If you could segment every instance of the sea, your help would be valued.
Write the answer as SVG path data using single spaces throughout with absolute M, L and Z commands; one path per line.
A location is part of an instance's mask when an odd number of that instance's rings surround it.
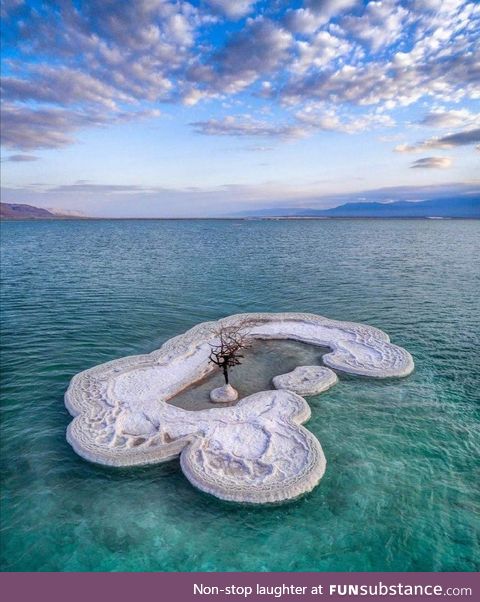
M 1 515 L 1 569 L 5 571 L 472 571 L 480 569 L 480 259 L 480 220 L 328 220 L 80 220 L 10 221 L 1 223 Z M 343 375 L 335 388 L 308 399 L 313 414 L 307 426 L 320 441 L 328 461 L 325 476 L 312 492 L 288 504 L 256 507 L 227 503 L 194 489 L 183 475 L 177 462 L 116 470 L 89 463 L 75 454 L 64 437 L 70 419 L 62 398 L 74 373 L 125 355 L 149 353 L 197 323 L 241 312 L 311 312 L 334 319 L 366 323 L 381 328 L 414 356 L 416 371 L 406 378 L 380 380 Z M 254 387 L 263 387 L 259 365 L 311 353 L 292 344 L 276 357 L 275 349 L 259 350 Z M 194 395 L 181 402 L 196 412 Z

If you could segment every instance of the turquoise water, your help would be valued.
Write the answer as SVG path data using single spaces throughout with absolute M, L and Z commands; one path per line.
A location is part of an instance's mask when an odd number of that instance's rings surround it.
M 479 568 L 479 443 L 480 221 L 328 221 L 96 221 L 11 222 L 2 224 L 2 421 L 1 554 L 3 570 L 56 571 L 199 571 L 203 570 L 368 571 L 471 571 Z M 417 370 L 407 379 L 375 381 L 345 376 L 328 392 L 310 399 L 313 415 L 308 425 L 322 443 L 328 462 L 326 475 L 314 492 L 288 505 L 259 508 L 225 504 L 192 488 L 175 463 L 145 468 L 109 469 L 87 463 L 75 455 L 64 439 L 69 416 L 63 405 L 63 393 L 75 372 L 124 355 L 148 352 L 199 322 L 245 311 L 306 311 L 379 326 L 414 355 Z

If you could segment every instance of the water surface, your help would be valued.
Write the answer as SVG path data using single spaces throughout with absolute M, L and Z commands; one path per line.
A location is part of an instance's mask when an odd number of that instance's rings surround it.
M 323 354 L 330 351 L 330 349 L 291 340 L 261 340 L 257 339 L 248 344 L 247 348 L 242 351 L 241 364 L 229 369 L 229 382 L 237 391 L 239 400 L 256 392 L 274 389 L 272 382 L 274 376 L 290 372 L 298 366 L 313 365 L 323 365 L 322 358 Z M 222 372 L 216 366 L 214 371 L 168 400 L 172 404 L 188 410 L 197 410 L 218 407 L 234 406 L 236 402 L 219 405 L 210 401 L 209 395 L 213 388 L 224 386 L 225 382 Z
M 13 222 L 1 224 L 2 270 L 1 561 L 4 570 L 43 571 L 200 571 L 204 570 L 343 571 L 471 571 L 479 568 L 479 375 L 480 221 L 429 220 L 310 220 L 306 221 L 80 221 Z M 62 400 L 70 378 L 82 369 L 130 354 L 146 353 L 199 322 L 245 311 L 307 311 L 335 319 L 365 322 L 382 329 L 413 354 L 417 370 L 405 379 L 374 380 L 340 375 L 340 382 L 327 392 L 309 399 L 313 414 L 308 426 L 321 442 L 329 464 L 320 485 L 301 500 L 282 506 L 258 508 L 225 504 L 192 488 L 175 463 L 142 468 L 110 469 L 88 463 L 75 455 L 64 439 L 69 417 Z

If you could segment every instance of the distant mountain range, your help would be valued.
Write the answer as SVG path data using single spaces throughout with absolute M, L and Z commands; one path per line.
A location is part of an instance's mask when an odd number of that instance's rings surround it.
M 22 204 L 0 203 L 0 218 L 5 219 L 71 219 L 85 216 L 79 212 L 66 210 L 65 211 L 57 209 L 45 209 L 26 204 Z
M 367 202 L 355 202 L 343 204 L 337 207 L 326 209 L 296 208 L 275 208 L 253 211 L 246 211 L 236 215 L 246 217 L 306 217 L 371 218 L 425 218 L 429 217 L 456 218 L 480 218 L 480 195 L 470 195 L 461 197 L 432 199 L 423 201 Z
M 249 211 L 245 211 L 231 215 L 231 217 L 242 217 L 271 218 L 275 217 L 296 218 L 458 218 L 475 218 L 480 219 L 480 195 L 467 195 L 455 197 L 443 198 L 420 201 L 368 202 L 354 202 L 343 204 L 337 207 L 326 209 L 300 208 L 273 208 Z M 64 219 L 87 218 L 84 214 L 76 211 L 57 209 L 45 209 L 26 204 L 0 203 L 0 218 L 5 219 Z

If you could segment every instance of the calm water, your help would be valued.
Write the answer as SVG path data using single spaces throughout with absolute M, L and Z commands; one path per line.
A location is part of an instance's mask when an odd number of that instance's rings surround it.
M 171 221 L 70 221 L 2 223 L 2 507 L 1 557 L 3 570 L 55 571 L 118 570 L 153 571 L 234 570 L 333 571 L 350 570 L 471 571 L 479 568 L 479 442 L 480 222 L 468 221 Z M 283 506 L 256 508 L 225 504 L 195 490 L 182 475 L 176 463 L 135 469 L 106 469 L 80 460 L 64 440 L 69 419 L 62 398 L 70 378 L 78 371 L 121 356 L 149 352 L 198 322 L 244 311 L 306 311 L 379 326 L 415 356 L 416 372 L 406 379 L 378 381 L 345 376 L 331 391 L 309 399 L 314 414 L 308 425 L 322 443 L 328 461 L 327 472 L 319 487 L 301 500 Z
M 246 349 L 242 351 L 242 364 L 229 370 L 229 380 L 238 392 L 239 399 L 260 391 L 274 389 L 272 381 L 274 376 L 290 372 L 300 365 L 323 365 L 322 356 L 331 350 L 290 340 L 256 340 Z M 212 389 L 223 386 L 225 382 L 222 373 L 219 369 L 215 369 L 203 379 L 194 383 L 169 400 L 172 404 L 185 409 L 195 410 L 219 407 L 217 403 L 212 403 L 209 396 Z M 233 406 L 236 402 L 224 404 L 220 407 Z

